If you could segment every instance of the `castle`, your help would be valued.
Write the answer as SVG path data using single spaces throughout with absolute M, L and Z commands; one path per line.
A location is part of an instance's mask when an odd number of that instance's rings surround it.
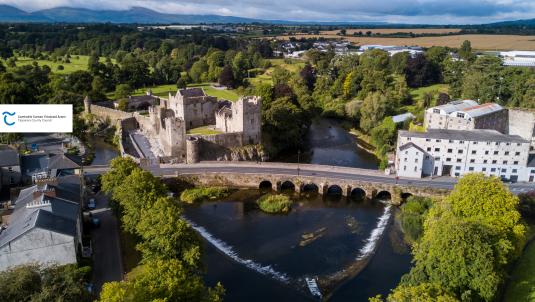
M 148 116 L 137 113 L 120 112 L 119 114 L 114 114 L 117 110 L 91 104 L 90 100 L 86 98 L 86 111 L 104 118 L 120 120 L 122 125 L 128 124 L 126 131 L 140 130 L 160 152 L 159 157 L 171 158 L 175 161 L 192 163 L 197 162 L 201 159 L 219 159 L 228 155 L 224 153 L 232 148 L 261 144 L 261 98 L 254 96 L 243 97 L 235 102 L 221 100 L 207 95 L 202 88 L 190 88 L 186 89 L 179 89 L 175 95 L 169 94 L 168 98 L 160 98 L 160 104 L 148 107 Z M 132 144 L 136 146 L 135 138 L 130 137 Z M 124 123 L 134 119 L 136 123 Z M 139 150 L 138 154 L 142 157 L 144 152 Z

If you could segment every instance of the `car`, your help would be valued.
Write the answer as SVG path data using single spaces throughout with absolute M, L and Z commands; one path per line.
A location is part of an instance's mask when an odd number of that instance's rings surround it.
M 96 207 L 96 202 L 94 198 L 91 198 L 88 203 L 87 208 L 91 210 L 95 209 Z

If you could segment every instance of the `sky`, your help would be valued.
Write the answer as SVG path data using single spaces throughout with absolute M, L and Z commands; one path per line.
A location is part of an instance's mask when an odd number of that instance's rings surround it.
M 62 6 L 96 9 L 124 10 L 136 6 L 143 7 L 165 13 L 190 14 L 212 14 L 274 20 L 317 21 L 375 21 L 396 23 L 437 24 L 471 24 L 488 23 L 497 21 L 535 18 L 535 0 L 133 0 L 127 1 L 113 0 L 0 0 L 0 4 L 6 4 L 15 6 L 26 11 L 31 11 Z

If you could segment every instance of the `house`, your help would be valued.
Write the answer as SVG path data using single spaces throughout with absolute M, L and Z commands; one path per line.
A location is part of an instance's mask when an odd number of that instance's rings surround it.
M 530 141 L 516 135 L 506 135 L 493 130 L 486 130 L 482 129 L 468 130 L 428 129 L 428 132 L 414 132 L 402 130 L 398 132 L 395 165 L 398 176 L 417 178 L 429 176 L 445 176 L 458 177 L 471 172 L 481 172 L 488 176 L 495 176 L 512 181 L 533 181 L 535 176 L 535 168 L 531 167 L 529 154 L 530 146 Z
M 7 145 L 0 145 L 0 190 L 2 187 L 6 187 L 18 184 L 21 182 L 21 176 L 20 157 L 18 151 L 14 148 Z
M 69 154 L 60 154 L 48 152 L 39 152 L 22 156 L 21 161 L 21 167 L 22 179 L 24 183 L 33 183 L 39 179 L 45 179 L 70 175 L 76 175 L 80 174 L 80 169 L 82 165 L 81 157 Z
M 81 236 L 82 232 L 80 196 L 80 181 L 78 176 L 68 176 L 63 178 L 44 181 L 40 180 L 38 184 L 22 190 L 14 204 L 14 209 L 11 215 L 2 217 L 2 225 L 0 229 L 0 271 L 8 269 L 14 266 L 31 263 L 39 263 L 45 265 L 56 264 L 63 265 L 77 262 L 77 255 L 81 248 Z
M 472 100 L 459 100 L 438 106 L 429 108 L 425 110 L 424 125 L 426 129 L 440 129 L 461 130 L 484 129 L 492 129 L 505 134 L 508 130 L 508 121 L 509 117 L 507 109 L 495 103 L 491 103 L 479 104 Z

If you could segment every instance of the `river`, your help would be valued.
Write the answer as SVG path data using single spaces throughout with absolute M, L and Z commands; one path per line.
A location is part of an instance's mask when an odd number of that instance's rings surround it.
M 347 268 L 352 264 L 363 264 L 357 275 L 337 284 L 329 301 L 367 301 L 369 297 L 379 294 L 386 295 L 399 281 L 401 276 L 409 270 L 411 258 L 403 244 L 394 217 L 397 209 L 393 208 L 387 213 L 385 204 L 375 201 L 354 201 L 333 197 L 323 198 L 319 196 L 295 196 L 292 211 L 287 215 L 267 215 L 254 208 L 254 201 L 261 194 L 256 190 L 248 190 L 242 194 L 238 194 L 235 200 L 207 202 L 200 205 L 185 207 L 185 216 L 205 239 L 203 258 L 206 268 L 205 280 L 211 285 L 221 282 L 226 290 L 225 301 L 313 301 L 304 283 L 303 277 L 317 277 L 324 279 Z M 333 120 L 319 119 L 312 124 L 308 144 L 310 149 L 303 151 L 301 162 L 376 169 L 377 161 L 373 155 L 357 147 L 355 138 Z M 95 149 L 94 165 L 106 164 L 119 154 L 116 149 L 98 137 L 91 141 Z M 388 218 L 385 229 L 378 228 L 382 218 Z M 361 260 L 356 260 L 367 251 L 372 252 Z M 297 156 L 285 160 L 296 161 Z
M 377 201 L 354 201 L 333 197 L 323 198 L 319 196 L 294 196 L 292 211 L 287 215 L 267 215 L 255 208 L 254 201 L 260 193 L 249 190 L 246 197 L 239 197 L 225 201 L 206 202 L 200 205 L 186 207 L 185 216 L 205 239 L 203 258 L 206 265 L 205 280 L 211 285 L 221 282 L 226 290 L 225 301 L 314 301 L 303 281 L 305 277 L 317 277 L 320 283 L 344 272 L 348 275 L 328 287 L 333 289 L 329 301 L 365 301 L 378 294 L 386 295 L 399 281 L 402 275 L 410 269 L 411 258 L 407 248 L 402 242 L 395 218 L 396 208 L 390 208 Z M 356 139 L 335 121 L 326 119 L 319 119 L 312 124 L 308 142 L 309 150 L 303 150 L 300 162 L 376 169 L 378 160 L 371 154 L 357 147 Z M 291 162 L 298 160 L 296 155 L 285 159 Z M 359 274 L 350 274 L 351 269 Z

